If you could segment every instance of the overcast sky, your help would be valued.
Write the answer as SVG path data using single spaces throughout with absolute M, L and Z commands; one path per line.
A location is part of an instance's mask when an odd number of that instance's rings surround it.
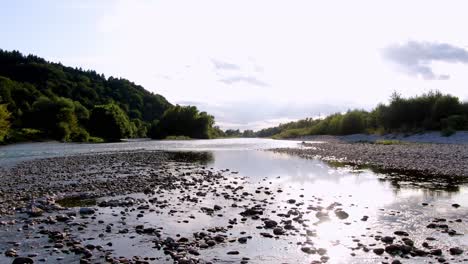
M 256 129 L 294 119 L 321 115 L 356 107 L 368 109 L 380 102 L 386 102 L 394 89 L 406 97 L 436 89 L 459 96 L 463 100 L 468 100 L 468 66 L 467 1 L 405 1 L 401 0 L 383 1 L 276 1 L 272 0 L 154 1 L 105 1 L 83 0 L 55 1 L 15 0 L 2 3 L 0 19 L 0 48 L 30 53 L 71 66 L 92 69 L 110 76 L 123 77 L 142 85 L 148 90 L 161 94 L 173 103 L 192 104 L 215 115 L 218 124 L 225 128 Z

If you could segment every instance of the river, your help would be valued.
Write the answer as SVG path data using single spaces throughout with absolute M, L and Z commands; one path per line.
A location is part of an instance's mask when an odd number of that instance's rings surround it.
M 163 141 L 132 141 L 119 143 L 97 144 L 68 144 L 52 142 L 20 144 L 0 147 L 0 166 L 10 167 L 19 162 L 33 159 L 90 153 L 139 150 L 189 151 L 207 152 L 210 157 L 204 161 L 206 166 L 218 170 L 228 169 L 236 172 L 256 186 L 267 186 L 271 189 L 282 189 L 282 193 L 277 195 L 274 203 L 269 205 L 272 209 L 281 210 L 289 199 L 325 206 L 338 202 L 350 217 L 344 220 L 336 218 L 330 209 L 331 218 L 315 222 L 314 211 L 310 216 L 316 233 L 313 246 L 327 249 L 330 263 L 371 263 L 385 261 L 384 257 L 352 249 L 359 243 L 372 244 L 378 234 L 395 236 L 393 231 L 404 230 L 418 247 L 425 242 L 443 250 L 445 258 L 449 260 L 451 256 L 447 252 L 450 247 L 468 248 L 468 240 L 465 234 L 468 233 L 468 185 L 448 185 L 443 182 L 426 183 L 410 177 L 401 178 L 368 169 L 360 169 L 328 163 L 317 159 L 304 159 L 288 155 L 265 151 L 270 148 L 301 147 L 300 142 L 264 139 L 221 139 L 215 140 Z M 232 248 L 240 251 L 242 257 L 250 257 L 250 263 L 308 263 L 317 259 L 317 255 L 307 255 L 296 245 L 305 239 L 301 236 L 289 237 L 285 239 L 265 241 L 255 236 L 248 244 L 235 247 L 228 245 L 220 250 L 224 252 Z M 238 263 L 239 257 L 222 255 L 219 250 L 204 250 L 202 256 L 209 259 L 218 259 L 219 263 Z M 425 227 L 436 218 L 443 218 L 458 235 L 450 235 L 438 229 Z M 180 233 L 190 234 L 196 224 L 183 227 L 177 224 L 171 225 Z M 123 256 L 128 248 L 128 242 L 117 243 L 116 251 Z M 255 233 L 256 225 L 247 225 L 242 227 L 247 234 Z M 147 250 L 135 248 L 132 253 L 148 254 Z M 147 216 L 145 222 L 162 221 L 155 217 Z M 425 263 L 428 259 L 415 257 L 411 261 Z M 211 220 L 198 216 L 213 225 L 218 224 L 219 220 Z M 456 208 L 453 204 L 462 205 Z M 235 217 L 227 212 L 227 216 Z M 404 262 L 405 258 L 398 258 Z

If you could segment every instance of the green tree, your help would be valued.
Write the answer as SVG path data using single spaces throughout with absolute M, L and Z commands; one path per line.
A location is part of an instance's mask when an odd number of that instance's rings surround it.
M 6 105 L 2 104 L 4 105 L 0 105 L 0 143 L 4 141 L 5 138 L 8 133 L 10 128 L 10 124 L 9 119 L 11 115 L 6 106 Z
M 100 137 L 109 141 L 118 141 L 123 138 L 131 137 L 132 133 L 132 125 L 128 117 L 124 111 L 120 107 L 114 103 L 109 104 L 96 106 L 91 112 L 88 128 L 93 136 Z
M 213 132 L 214 118 L 213 116 L 209 115 L 205 112 L 199 112 L 195 106 L 180 106 L 178 105 L 165 111 L 165 112 L 159 121 L 154 121 L 150 130 L 149 137 L 157 139 L 163 139 L 169 136 L 183 136 L 193 138 L 199 138 L 203 139 L 212 138 L 215 133 Z

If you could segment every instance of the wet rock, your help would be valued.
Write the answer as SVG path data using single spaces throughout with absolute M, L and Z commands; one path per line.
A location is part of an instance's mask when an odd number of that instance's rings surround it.
M 31 206 L 27 211 L 27 214 L 31 217 L 39 217 L 43 215 L 44 211 L 40 208 L 35 206 Z
M 263 209 L 259 206 L 256 206 L 249 208 L 244 211 L 240 213 L 240 215 L 245 216 L 250 216 L 263 215 Z
M 79 213 L 83 215 L 90 215 L 95 213 L 95 210 L 93 208 L 83 207 L 84 208 L 80 208 Z
M 263 232 L 259 234 L 262 236 L 268 238 L 273 238 L 273 235 L 269 233 Z
M 409 234 L 407 232 L 403 231 L 395 231 L 394 234 L 400 236 L 409 236 Z
M 381 238 L 381 241 L 385 243 L 389 244 L 393 243 L 394 239 L 394 238 L 389 236 L 385 236 Z
M 461 248 L 457 247 L 452 247 L 454 248 L 450 248 L 449 251 L 451 255 L 460 255 L 464 252 Z
M 264 221 L 265 227 L 268 228 L 273 228 L 277 226 L 278 224 L 277 222 L 273 220 L 268 219 Z
M 7 250 L 6 250 L 4 254 L 6 255 L 4 256 L 11 257 L 16 257 L 18 255 L 15 249 L 9 249 Z
M 410 253 L 412 248 L 411 247 L 406 245 L 401 245 L 393 244 L 385 247 L 385 252 L 387 252 L 389 254 L 394 255 L 402 253 L 402 254 L 406 254 Z
M 385 251 L 385 249 L 381 248 L 377 248 L 373 249 L 373 252 L 378 255 L 382 255 Z
M 348 218 L 349 216 L 349 214 L 342 210 L 335 210 L 335 214 L 338 218 L 343 220 L 344 219 Z
M 285 230 L 281 227 L 277 227 L 273 229 L 274 236 L 275 235 L 283 235 L 285 234 Z
M 248 238 L 246 237 L 240 237 L 239 239 L 238 237 L 238 242 L 242 244 L 248 243 L 247 242 Z
M 12 264 L 33 264 L 34 262 L 32 258 L 26 257 L 18 257 L 13 260 Z
M 301 251 L 308 254 L 316 254 L 316 252 L 317 252 L 315 248 L 307 246 L 303 247 L 302 246 Z

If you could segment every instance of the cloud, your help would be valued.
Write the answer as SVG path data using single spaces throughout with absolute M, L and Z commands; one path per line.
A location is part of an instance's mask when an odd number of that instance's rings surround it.
M 229 85 L 239 83 L 245 83 L 250 85 L 259 86 L 269 86 L 269 84 L 261 80 L 257 77 L 252 75 L 253 74 L 257 75 L 263 69 L 256 65 L 250 63 L 246 63 L 251 65 L 244 65 L 241 67 L 240 65 L 225 61 L 214 59 L 210 59 L 214 66 L 216 75 L 221 78 L 217 80 Z M 253 67 L 253 70 L 248 69 Z
M 231 77 L 226 77 L 219 80 L 220 81 L 227 84 L 232 84 L 236 83 L 243 82 L 253 85 L 258 86 L 268 86 L 268 84 L 252 76 L 229 76 Z
M 217 70 L 240 70 L 240 68 L 238 65 L 231 63 L 223 61 L 212 59 L 211 61 L 216 69 Z
M 433 71 L 431 64 L 433 62 L 459 63 L 468 64 L 468 51 L 462 48 L 448 44 L 442 43 L 421 42 L 411 41 L 404 44 L 395 44 L 387 47 L 383 52 L 383 56 L 390 61 L 396 64 L 407 74 L 413 76 L 419 76 L 427 80 L 446 80 L 450 78 L 450 76 L 446 74 L 438 74 Z

